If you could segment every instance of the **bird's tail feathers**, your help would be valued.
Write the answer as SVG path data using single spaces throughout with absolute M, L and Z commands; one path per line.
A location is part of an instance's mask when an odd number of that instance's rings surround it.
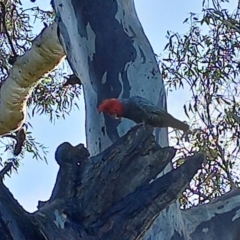
M 167 122 L 168 122 L 168 126 L 174 128 L 181 130 L 185 132 L 189 130 L 189 126 L 188 124 L 177 119 L 173 117 L 172 117 L 170 118 L 169 118 Z
M 161 119 L 164 126 L 165 124 L 165 127 L 170 127 L 175 128 L 181 130 L 185 132 L 189 130 L 189 126 L 188 124 L 177 119 L 170 114 L 166 112 L 162 111 L 161 112 Z

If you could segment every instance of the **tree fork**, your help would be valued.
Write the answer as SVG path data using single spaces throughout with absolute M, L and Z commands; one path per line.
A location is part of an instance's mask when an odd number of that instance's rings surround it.
M 55 185 L 50 199 L 39 207 L 38 211 L 32 214 L 27 213 L 17 202 L 1 181 L 0 190 L 1 194 L 0 227 L 1 239 L 91 239 L 122 239 L 139 239 L 148 228 L 160 212 L 175 201 L 204 161 L 204 155 L 196 154 L 188 159 L 178 168 L 157 179 L 157 176 L 175 156 L 176 150 L 171 147 L 162 148 L 156 143 L 152 134 L 153 128 L 143 125 L 137 125 L 111 146 L 96 156 L 90 157 L 87 149 L 81 144 L 74 147 L 69 143 L 63 143 L 57 148 L 55 158 L 60 167 Z

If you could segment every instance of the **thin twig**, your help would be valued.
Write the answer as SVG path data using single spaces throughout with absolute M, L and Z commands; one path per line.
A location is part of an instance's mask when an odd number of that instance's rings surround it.
M 1 180 L 5 177 L 3 176 L 8 173 L 13 165 L 13 162 L 8 162 L 4 168 L 0 171 L 0 178 Z

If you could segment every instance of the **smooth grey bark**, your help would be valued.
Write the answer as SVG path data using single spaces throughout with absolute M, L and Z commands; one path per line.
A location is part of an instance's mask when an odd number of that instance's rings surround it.
M 127 98 L 134 95 L 144 96 L 163 109 L 166 109 L 165 91 L 157 62 L 152 49 L 145 35 L 136 13 L 133 0 L 104 1 L 82 0 L 73 0 L 69 1 L 63 0 L 55 0 L 54 4 L 59 24 L 60 39 L 65 50 L 69 62 L 74 72 L 82 82 L 84 92 L 86 111 L 86 136 L 87 146 L 92 156 L 104 150 L 124 134 L 134 125 L 130 120 L 116 121 L 106 115 L 98 114 L 97 109 L 98 104 L 103 100 L 107 98 L 117 97 Z M 157 139 L 161 146 L 168 146 L 166 129 L 158 130 L 157 131 Z

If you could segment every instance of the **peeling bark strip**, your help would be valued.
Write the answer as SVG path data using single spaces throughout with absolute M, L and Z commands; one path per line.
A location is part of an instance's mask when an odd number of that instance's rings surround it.
M 97 154 L 105 149 L 128 131 L 133 126 L 132 122 L 127 120 L 119 121 L 113 120 L 109 116 L 101 114 L 99 115 L 96 109 L 99 103 L 104 99 L 114 97 L 126 98 L 136 95 L 143 96 L 163 109 L 166 109 L 165 93 L 163 84 L 155 57 L 151 47 L 144 33 L 136 13 L 133 0 L 102 1 L 88 0 L 54 0 L 55 9 L 59 22 L 60 38 L 68 58 L 70 64 L 74 72 L 82 81 L 84 92 L 86 111 L 86 126 L 87 144 L 91 155 Z M 162 129 L 163 134 L 157 138 L 161 139 L 160 146 L 167 146 L 167 137 L 166 130 Z
M 75 147 L 68 143 L 63 143 L 57 148 L 55 157 L 60 168 L 52 195 L 34 214 L 28 214 L 23 210 L 4 185 L 0 182 L 0 233 L 1 239 L 28 240 L 54 240 L 58 239 L 65 240 L 73 239 L 94 240 L 129 240 L 140 239 L 159 213 L 177 199 L 179 195 L 199 168 L 204 160 L 203 154 L 197 154 L 191 157 L 180 167 L 157 179 L 155 178 L 173 158 L 176 150 L 171 147 L 162 148 L 156 143 L 152 134 L 152 128 L 138 125 L 102 153 L 94 157 L 89 158 L 88 150 L 81 144 Z
M 3 83 L 0 90 L 0 136 L 20 128 L 25 119 L 26 111 L 26 101 L 33 88 L 39 83 L 39 79 L 46 73 L 52 70 L 58 64 L 65 54 L 63 49 L 58 39 L 57 32 L 57 23 L 54 23 L 46 28 L 33 40 L 32 47 L 22 56 L 18 57 L 12 68 L 9 72 L 9 76 Z

